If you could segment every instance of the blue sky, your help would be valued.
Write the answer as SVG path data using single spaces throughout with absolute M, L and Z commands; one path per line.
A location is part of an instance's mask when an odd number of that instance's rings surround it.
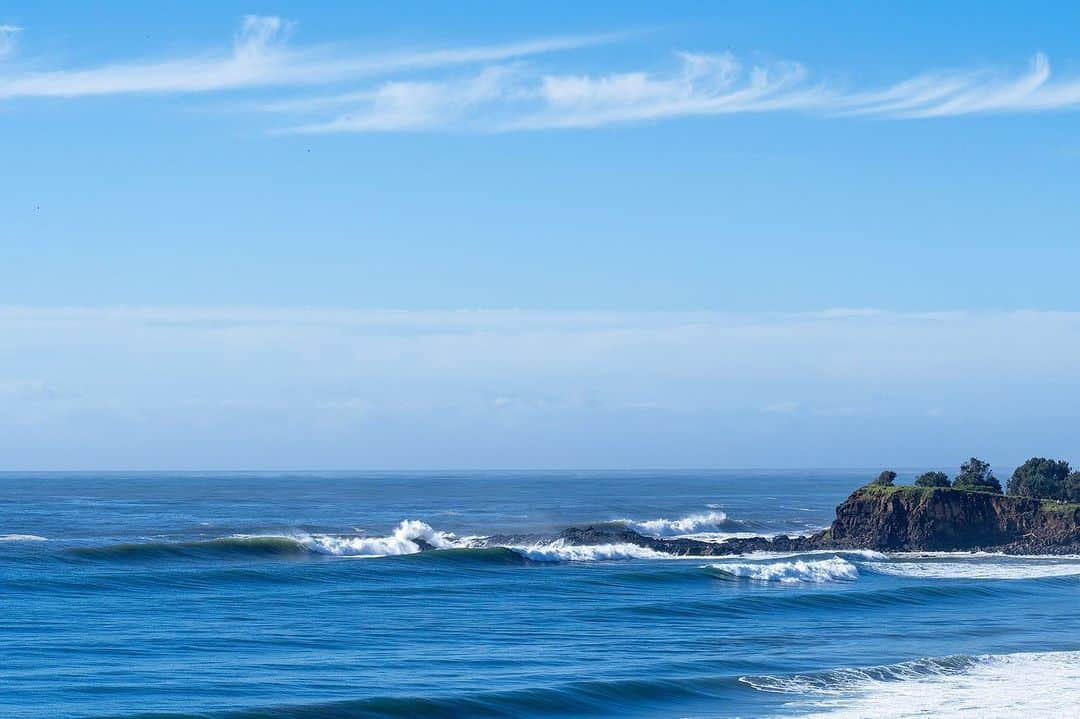
M 1080 317 L 1077 296 L 1080 61 L 1074 34 L 1080 11 L 1060 3 L 681 3 L 674 9 L 646 3 L 264 3 L 15 3 L 0 7 L 0 333 L 0 463 L 14 468 L 873 466 L 879 463 L 949 466 L 973 451 L 1008 465 L 1033 454 L 1075 454 Z

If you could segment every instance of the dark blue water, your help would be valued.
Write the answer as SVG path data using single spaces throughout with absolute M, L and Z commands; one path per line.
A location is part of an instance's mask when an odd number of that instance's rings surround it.
M 926 716 L 988 716 L 1003 705 L 1026 716 L 1060 716 L 1061 703 L 1040 701 L 1080 689 L 1080 559 L 829 554 L 667 560 L 627 546 L 583 548 L 550 543 L 564 527 L 615 519 L 660 536 L 693 535 L 717 541 L 738 534 L 806 533 L 829 524 L 834 506 L 869 475 L 853 471 L 727 472 L 286 474 L 0 474 L 0 717 L 227 717 L 246 718 L 615 716 L 619 717 L 914 716 L 947 686 L 953 703 Z M 420 554 L 418 539 L 443 549 Z

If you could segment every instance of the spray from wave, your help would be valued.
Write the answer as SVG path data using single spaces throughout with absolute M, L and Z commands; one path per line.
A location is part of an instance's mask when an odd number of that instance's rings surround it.
M 704 568 L 718 573 L 727 578 L 786 584 L 813 583 L 822 583 L 857 580 L 859 576 L 858 568 L 852 563 L 840 557 L 832 557 L 827 559 L 762 562 L 728 562 L 709 564 Z

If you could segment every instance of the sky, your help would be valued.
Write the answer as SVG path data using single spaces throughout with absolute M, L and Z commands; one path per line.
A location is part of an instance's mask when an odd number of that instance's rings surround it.
M 642 3 L 12 2 L 0 8 L 0 469 L 393 469 L 420 468 L 914 467 L 951 469 L 975 453 L 1006 469 L 1035 454 L 1080 460 L 1080 293 L 1076 292 L 1080 252 L 1080 50 L 1074 42 L 1080 7 L 1048 2 L 727 2 Z

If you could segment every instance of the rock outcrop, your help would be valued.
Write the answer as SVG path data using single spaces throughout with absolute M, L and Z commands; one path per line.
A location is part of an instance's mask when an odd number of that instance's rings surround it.
M 982 550 L 1037 554 L 1080 553 L 1080 505 L 1066 505 L 1028 498 L 942 488 L 894 487 L 867 486 L 858 490 L 837 507 L 836 518 L 829 529 L 813 539 L 824 548 L 867 548 L 882 551 L 959 551 Z
M 678 556 L 719 556 L 759 552 L 794 552 L 814 550 L 868 549 L 885 552 L 906 551 L 990 551 L 1014 554 L 1080 554 L 1080 505 L 1067 505 L 1034 499 L 942 488 L 871 485 L 858 489 L 836 508 L 836 518 L 829 529 L 809 537 L 735 538 L 720 543 L 681 538 L 663 539 L 646 536 L 619 524 L 608 524 L 566 529 L 558 538 L 576 545 L 631 544 Z

